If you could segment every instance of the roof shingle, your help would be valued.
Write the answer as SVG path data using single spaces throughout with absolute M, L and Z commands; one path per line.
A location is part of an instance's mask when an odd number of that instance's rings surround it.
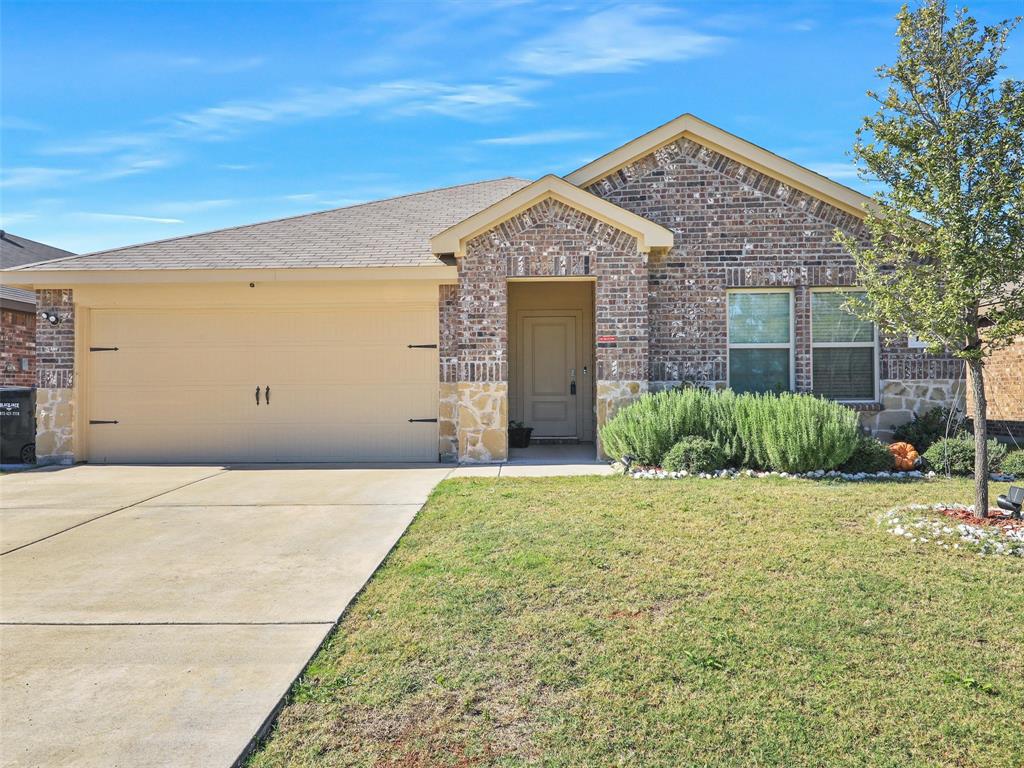
M 494 180 L 445 188 L 320 212 L 66 258 L 30 265 L 31 270 L 84 270 L 283 268 L 338 267 L 410 267 L 438 265 L 430 247 L 430 237 L 526 186 L 529 181 L 508 177 Z

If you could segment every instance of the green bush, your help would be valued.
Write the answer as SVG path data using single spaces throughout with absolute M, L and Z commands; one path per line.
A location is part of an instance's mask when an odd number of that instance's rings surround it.
M 913 420 L 896 427 L 893 442 L 906 442 L 914 446 L 919 453 L 923 453 L 933 444 L 947 435 L 947 429 L 951 429 L 951 436 L 956 436 L 959 429 L 959 420 L 955 419 L 951 420 L 951 410 L 941 407 L 936 407 L 919 416 L 915 414 Z
M 725 456 L 722 450 L 714 441 L 698 436 L 688 436 L 683 438 L 673 446 L 664 456 L 661 463 L 662 468 L 671 472 L 685 471 L 691 474 L 695 473 L 710 472 L 721 469 L 725 466 Z
M 1024 479 L 1024 450 L 1014 450 L 1006 455 L 999 466 L 1001 472 L 1014 475 L 1018 479 Z
M 803 394 L 736 394 L 729 390 L 718 392 L 697 388 L 687 388 L 647 395 L 621 410 L 601 430 L 602 444 L 607 454 L 618 459 L 629 454 L 641 465 L 659 465 L 670 448 L 686 436 L 698 436 L 713 441 L 722 450 L 726 465 L 791 472 L 835 468 L 851 456 L 859 439 L 858 417 L 855 412 L 835 402 Z
M 839 468 L 842 472 L 855 473 L 860 472 L 871 473 L 883 471 L 892 471 L 895 467 L 895 461 L 886 444 L 869 435 L 862 434 L 853 453 Z
M 926 465 L 938 473 L 965 476 L 972 476 L 974 472 L 975 445 L 973 437 L 963 437 L 942 439 L 933 444 L 923 455 Z M 990 438 L 988 442 L 988 472 L 999 470 L 1001 463 L 1007 452 L 1006 446 Z

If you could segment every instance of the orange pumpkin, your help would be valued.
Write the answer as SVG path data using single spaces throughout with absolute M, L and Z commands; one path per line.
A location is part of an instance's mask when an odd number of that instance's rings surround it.
M 905 471 L 912 470 L 917 466 L 920 457 L 914 446 L 905 442 L 898 442 L 890 445 L 889 450 L 893 457 L 895 464 L 897 470 Z

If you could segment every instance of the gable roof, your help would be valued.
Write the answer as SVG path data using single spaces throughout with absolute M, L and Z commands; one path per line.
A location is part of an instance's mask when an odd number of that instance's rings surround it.
M 849 213 L 863 218 L 867 215 L 864 206 L 871 210 L 877 210 L 877 202 L 865 195 L 784 158 L 687 113 L 629 142 L 574 171 L 565 177 L 568 182 L 585 188 L 639 159 L 681 138 L 688 138 L 696 142 Z
M 511 177 L 433 190 L 363 204 L 77 256 L 31 265 L 31 272 L 95 270 L 175 270 L 352 267 L 406 267 L 441 266 L 430 247 L 430 236 L 528 185 L 528 181 Z
M 12 234 L 6 231 L 0 230 L 0 268 L 6 268 L 75 255 L 72 252 Z
M 458 257 L 464 255 L 465 245 L 469 240 L 547 199 L 554 199 L 591 216 L 636 238 L 638 251 L 648 252 L 653 248 L 671 248 L 674 234 L 666 228 L 590 193 L 554 175 L 547 175 L 450 227 L 431 239 L 431 247 L 436 254 L 454 254 Z
M 71 252 L 0 230 L 0 268 L 4 269 L 44 261 L 73 256 Z M 0 284 L 0 305 L 26 311 L 34 311 L 36 299 L 34 291 L 28 291 Z

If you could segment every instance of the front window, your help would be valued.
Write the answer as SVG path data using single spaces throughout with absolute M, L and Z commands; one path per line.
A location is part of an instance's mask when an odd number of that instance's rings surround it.
M 729 385 L 735 392 L 780 392 L 792 389 L 793 354 L 792 319 L 793 309 L 792 292 L 785 290 L 771 291 L 735 291 L 728 294 Z
M 873 323 L 861 320 L 843 306 L 850 296 L 863 297 L 863 292 L 815 291 L 812 295 L 812 390 L 815 394 L 838 400 L 876 400 L 877 333 Z

